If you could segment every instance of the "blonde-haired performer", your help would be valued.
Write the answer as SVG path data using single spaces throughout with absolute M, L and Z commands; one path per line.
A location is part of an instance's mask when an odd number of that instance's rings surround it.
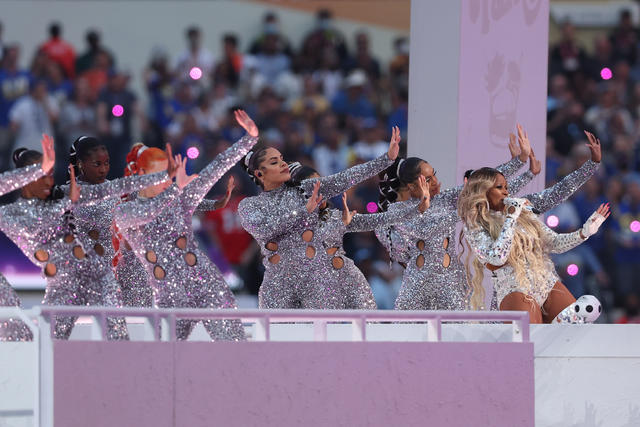
M 531 206 L 526 199 L 510 198 L 505 178 L 497 169 L 483 168 L 472 172 L 458 200 L 458 213 L 464 224 L 463 234 L 468 245 L 476 256 L 472 261 L 473 273 L 468 261 L 466 266 L 472 285 L 471 306 L 476 309 L 482 306 L 484 298 L 483 278 L 485 265 L 492 273 L 492 281 L 497 293 L 500 310 L 520 310 L 529 312 L 531 323 L 543 323 L 560 322 L 583 323 L 585 319 L 574 311 L 574 304 L 576 300 L 560 281 L 548 254 L 565 252 L 577 246 L 596 232 L 610 213 L 608 204 L 600 206 L 580 229 L 572 233 L 558 234 L 545 226 L 531 210 Z

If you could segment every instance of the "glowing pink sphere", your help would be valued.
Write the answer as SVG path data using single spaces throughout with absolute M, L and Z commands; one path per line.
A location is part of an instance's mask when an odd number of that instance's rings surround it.
M 559 222 L 559 218 L 555 215 L 551 215 L 546 219 L 547 224 L 550 228 L 554 228 L 558 226 Z
M 579 267 L 575 264 L 571 264 L 567 266 L 567 272 L 570 276 L 574 276 L 578 274 L 579 270 Z
M 608 80 L 612 78 L 612 70 L 607 67 L 606 67 L 601 70 L 600 74 L 603 80 Z
M 187 157 L 190 159 L 194 159 L 198 158 L 200 153 L 198 148 L 196 147 L 189 147 L 186 152 Z
M 194 80 L 199 80 L 202 76 L 202 70 L 198 67 L 192 67 L 189 72 L 189 76 Z
M 632 232 L 636 233 L 640 232 L 640 221 L 635 220 L 631 222 L 629 227 Z
M 112 114 L 116 117 L 120 117 L 123 115 L 124 111 L 124 109 L 122 105 L 117 104 L 113 106 L 112 110 Z
M 367 212 L 372 213 L 374 213 L 378 211 L 378 207 L 376 203 L 374 202 L 368 202 L 366 206 Z

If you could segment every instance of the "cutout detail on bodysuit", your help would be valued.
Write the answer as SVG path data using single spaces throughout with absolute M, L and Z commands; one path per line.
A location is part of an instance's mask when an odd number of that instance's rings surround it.
M 152 263 L 156 263 L 157 261 L 157 257 L 156 253 L 152 250 L 148 250 L 145 254 L 145 257 L 148 262 Z
M 424 255 L 420 254 L 416 259 L 416 265 L 418 268 L 422 268 L 424 264 L 425 260 Z

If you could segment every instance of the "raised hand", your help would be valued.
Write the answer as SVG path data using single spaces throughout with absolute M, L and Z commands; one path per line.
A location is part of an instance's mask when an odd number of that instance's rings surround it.
M 597 210 L 590 216 L 584 224 L 580 232 L 581 238 L 586 239 L 595 234 L 603 223 L 610 215 L 610 207 L 609 202 L 605 204 L 601 204 Z
M 314 185 L 312 194 L 308 201 L 307 200 L 306 208 L 309 213 L 313 212 L 322 202 L 323 197 L 322 196 L 319 192 L 320 187 L 320 183 L 319 181 L 314 184 Z
M 176 158 L 174 157 L 172 153 L 172 149 L 170 143 L 167 143 L 165 148 L 165 152 L 167 156 L 168 160 L 168 162 L 167 173 L 170 179 L 173 179 L 176 175 L 177 170 L 180 164 L 176 163 Z
M 73 165 L 69 165 L 70 180 L 69 195 L 70 200 L 74 203 L 78 201 L 80 196 L 80 187 L 77 182 L 76 179 L 75 173 L 75 169 Z
M 518 147 L 516 140 L 516 136 L 514 133 L 510 133 L 509 136 L 509 140 L 508 147 L 512 157 L 512 159 L 516 157 L 520 154 L 520 150 Z
M 227 183 L 227 189 L 225 195 L 222 199 L 218 200 L 214 203 L 214 209 L 221 209 L 225 207 L 228 203 L 230 199 L 232 192 L 235 187 L 235 183 L 233 175 L 232 177 L 231 175 Z
M 529 158 L 530 164 L 530 169 L 531 173 L 535 176 L 539 174 L 541 171 L 541 163 L 535 156 L 534 150 L 532 148 L 531 151 Z
M 395 125 L 392 129 L 392 135 L 389 146 L 388 153 L 388 158 L 394 161 L 397 157 L 399 153 L 399 144 L 401 140 L 400 129 Z
M 255 138 L 259 136 L 259 132 L 257 127 L 253 120 L 249 116 L 244 110 L 235 110 L 234 113 L 235 118 L 239 125 L 245 129 L 249 135 Z
M 429 186 L 427 183 L 426 178 L 421 174 L 418 179 L 418 183 L 422 194 L 422 198 L 421 202 L 418 207 L 421 213 L 426 211 L 430 206 L 430 195 Z
M 349 208 L 347 201 L 347 195 L 345 191 L 342 195 L 342 201 L 343 207 L 342 220 L 345 225 L 349 225 L 352 221 L 353 217 L 357 212 L 355 210 L 351 211 Z
M 520 146 L 520 159 L 523 163 L 527 161 L 531 151 L 531 147 L 527 132 L 525 132 L 520 124 L 517 125 L 518 138 L 518 142 Z
M 43 156 L 42 164 L 41 167 L 45 174 L 49 174 L 52 170 L 55 163 L 55 156 L 54 139 L 50 136 L 43 133 L 41 141 Z
M 176 164 L 178 165 L 175 176 L 176 178 L 176 184 L 179 189 L 183 189 L 187 185 L 194 179 L 198 176 L 196 175 L 187 175 L 186 168 L 187 158 L 182 158 L 181 154 L 177 154 L 174 159 Z
M 589 148 L 591 152 L 591 160 L 597 163 L 600 163 L 602 158 L 601 145 L 600 141 L 594 134 L 589 132 L 585 130 L 584 132 L 587 137 L 589 142 L 586 144 Z

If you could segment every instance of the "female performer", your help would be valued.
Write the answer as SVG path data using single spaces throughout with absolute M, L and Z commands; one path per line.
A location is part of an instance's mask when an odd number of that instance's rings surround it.
M 55 151 L 52 138 L 44 134 L 41 141 L 43 153 L 43 159 L 40 165 L 36 164 L 27 166 L 0 174 L 0 196 L 4 195 L 23 187 L 28 184 L 52 172 L 53 167 L 55 160 Z M 29 341 L 33 339 L 32 333 L 26 325 L 21 321 L 17 319 L 10 318 L 8 319 L 0 319 L 0 341 Z M 0 306 L 20 306 L 20 300 L 16 293 L 1 273 L 0 275 Z
M 402 285 L 395 305 L 395 309 L 414 310 L 436 309 L 443 310 L 463 310 L 468 308 L 468 292 L 463 264 L 459 261 L 455 244 L 451 238 L 458 222 L 456 206 L 462 185 L 440 192 L 440 184 L 436 177 L 436 172 L 430 164 L 420 158 L 409 158 L 397 162 L 385 171 L 386 178 L 381 184 L 381 207 L 389 206 L 388 211 L 393 212 L 398 205 L 388 201 L 415 199 L 421 196 L 418 178 L 422 175 L 429 184 L 431 196 L 431 207 L 423 214 L 413 216 L 392 226 L 393 232 L 389 238 L 389 232 L 376 232 L 383 245 L 392 248 L 389 255 L 394 256 L 394 250 L 398 250 L 403 259 L 394 258 L 406 264 Z M 513 175 L 526 161 L 531 151 L 529 141 L 521 127 L 518 127 L 520 148 L 521 152 L 499 168 L 507 176 Z M 526 174 L 515 179 L 512 186 L 520 188 L 530 181 L 530 175 Z M 510 145 L 510 151 L 515 155 L 515 148 Z
M 484 295 L 482 283 L 484 265 L 492 272 L 492 281 L 497 293 L 500 310 L 520 310 L 529 312 L 531 323 L 543 323 L 575 321 L 576 317 L 573 307 L 576 300 L 559 280 L 548 254 L 565 252 L 580 244 L 595 233 L 610 213 L 608 205 L 602 205 L 587 221 L 581 229 L 573 233 L 557 234 L 543 224 L 527 207 L 530 203 L 525 199 L 510 198 L 506 179 L 497 169 L 483 168 L 472 173 L 459 198 L 458 210 L 464 224 L 463 234 L 476 257 L 473 261 L 473 274 L 467 269 L 469 277 L 473 276 L 471 306 L 476 309 L 482 306 Z
M 74 169 L 70 168 L 71 178 L 67 195 L 59 189 L 54 188 L 51 176 L 46 175 L 22 188 L 21 196 L 15 203 L 0 207 L 0 228 L 22 251 L 32 262 L 42 268 L 47 282 L 44 303 L 50 305 L 97 305 L 116 306 L 114 300 L 104 298 L 105 290 L 109 290 L 112 283 L 106 278 L 95 278 L 92 272 L 100 266 L 100 261 L 94 252 L 96 248 L 87 248 L 78 237 L 72 211 L 131 191 L 160 183 L 168 179 L 166 172 L 143 177 L 134 177 L 114 181 L 97 186 L 89 186 L 81 192 L 76 182 Z M 14 154 L 14 163 L 19 167 L 42 163 L 43 155 L 36 151 L 19 149 Z M 54 334 L 56 338 L 65 339 L 69 337 L 75 321 L 75 317 L 57 317 Z M 109 339 L 128 339 L 126 325 L 123 320 L 108 319 L 108 330 L 107 335 Z
M 193 234 L 192 225 L 193 213 L 212 186 L 257 143 L 258 128 L 245 112 L 238 110 L 235 114 L 236 119 L 248 134 L 218 156 L 195 177 L 181 177 L 181 182 L 170 188 L 152 187 L 131 196 L 129 200 L 116 206 L 115 219 L 116 225 L 145 268 L 153 290 L 156 303 L 159 307 L 236 308 L 233 295 L 218 269 L 199 248 Z M 166 169 L 168 160 L 159 149 L 147 148 L 138 156 L 141 146 L 136 146 L 132 151 L 138 159 L 136 163 L 137 173 L 144 174 Z M 213 340 L 244 340 L 244 332 L 239 321 L 205 321 L 205 327 Z M 195 321 L 190 320 L 179 320 L 176 332 L 178 339 L 187 340 Z M 183 165 L 187 160 L 179 159 Z
M 340 299 L 342 304 L 336 304 L 339 308 L 348 309 L 377 309 L 376 304 L 369 284 L 364 276 L 351 259 L 347 257 L 342 247 L 344 234 L 351 232 L 359 232 L 372 231 L 381 226 L 390 224 L 403 219 L 415 211 L 423 212 L 429 207 L 430 195 L 424 177 L 420 177 L 422 196 L 419 201 L 412 201 L 402 202 L 402 208 L 395 210 L 394 214 L 388 212 L 373 214 L 358 214 L 348 208 L 346 192 L 342 194 L 343 210 L 333 209 L 326 200 L 319 207 L 319 218 L 318 225 L 311 244 L 321 249 L 314 259 L 318 266 L 308 277 L 310 281 L 328 282 L 337 284 L 339 292 L 331 296 Z M 296 185 L 307 179 L 319 178 L 321 176 L 312 168 L 296 162 L 290 165 L 291 181 Z
M 242 226 L 258 241 L 264 257 L 265 273 L 259 293 L 259 308 L 311 308 L 315 309 L 340 308 L 342 301 L 340 294 L 340 285 L 329 276 L 310 281 L 309 279 L 319 264 L 313 261 L 318 249 L 312 242 L 318 226 L 319 216 L 314 211 L 321 204 L 323 195 L 330 199 L 358 183 L 378 173 L 394 161 L 398 155 L 400 136 L 398 128 L 394 128 L 388 152 L 376 159 L 331 176 L 303 180 L 297 185 L 288 182 L 291 178 L 288 166 L 279 151 L 270 147 L 263 147 L 250 153 L 245 157 L 244 164 L 249 174 L 264 191 L 257 196 L 244 198 L 240 203 L 238 210 Z

